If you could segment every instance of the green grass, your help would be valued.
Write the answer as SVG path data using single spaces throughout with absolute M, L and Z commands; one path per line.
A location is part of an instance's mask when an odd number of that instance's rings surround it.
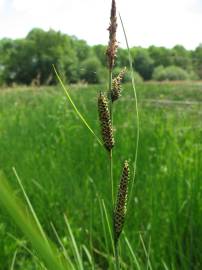
M 0 94 L 0 166 L 19 197 L 24 198 L 13 173 L 12 167 L 16 168 L 38 217 L 50 239 L 57 243 L 57 238 L 51 226 L 52 221 L 73 263 L 76 261 L 63 216 L 64 212 L 69 221 L 79 249 L 86 264 L 84 269 L 90 269 L 89 251 L 97 268 L 106 269 L 112 264 L 108 255 L 110 248 L 110 240 L 106 226 L 102 224 L 102 216 L 106 214 L 103 209 L 101 216 L 100 207 L 104 200 L 107 209 L 110 209 L 111 197 L 111 185 L 108 176 L 106 153 L 94 138 L 86 129 L 66 99 L 61 87 L 35 89 L 25 88 L 2 90 Z M 134 196 L 131 203 L 125 228 L 125 236 L 121 236 L 121 261 L 123 269 L 169 269 L 173 270 L 202 269 L 202 259 L 201 254 L 202 244 L 202 154 L 202 84 L 160 84 L 151 83 L 137 86 L 140 118 L 140 142 Z M 115 136 L 118 147 L 114 148 L 114 180 L 118 184 L 122 163 L 127 158 L 134 160 L 136 135 L 135 117 L 132 88 L 125 86 L 123 95 L 114 108 L 114 116 Z M 27 240 L 15 226 L 3 207 L 0 211 L 0 269 L 10 269 L 15 251 L 18 249 L 14 269 L 39 269 L 35 260 L 28 252 L 8 234 L 12 234 L 19 239 L 28 249 L 32 248 Z M 106 86 L 90 86 L 88 87 L 73 87 L 71 91 L 72 98 L 99 137 L 100 132 L 97 113 L 97 92 Z

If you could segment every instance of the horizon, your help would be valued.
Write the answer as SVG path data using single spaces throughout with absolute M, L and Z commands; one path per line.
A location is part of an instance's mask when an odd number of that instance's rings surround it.
M 34 28 L 40 28 L 47 32 L 50 29 L 61 32 L 70 36 L 75 36 L 79 39 L 85 40 L 90 46 L 99 44 L 106 45 L 108 41 L 108 35 L 107 28 L 109 24 L 109 13 L 111 0 L 98 1 L 90 0 L 83 1 L 79 0 L 42 0 L 29 1 L 23 0 L 0 0 L 0 39 L 5 38 L 17 39 L 26 37 L 27 33 Z M 124 22 L 130 47 L 139 47 L 148 48 L 149 46 L 164 47 L 170 49 L 177 45 L 181 45 L 188 50 L 193 50 L 202 43 L 202 38 L 199 27 L 202 23 L 202 4 L 200 0 L 173 0 L 167 1 L 155 0 L 151 1 L 145 0 L 117 0 L 117 7 L 120 12 Z M 125 48 L 125 42 L 123 33 L 120 22 L 119 23 L 117 38 L 120 43 L 120 47 Z

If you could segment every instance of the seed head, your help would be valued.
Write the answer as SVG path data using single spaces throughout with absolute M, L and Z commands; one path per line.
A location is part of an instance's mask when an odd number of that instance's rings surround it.
M 108 102 L 107 97 L 103 94 L 101 92 L 98 98 L 98 110 L 100 122 L 101 128 L 102 137 L 104 144 L 105 148 L 109 151 L 113 148 L 114 144 L 114 140 L 112 126 L 111 122 L 109 109 L 108 106 Z
M 122 69 L 118 76 L 113 79 L 112 84 L 112 89 L 110 93 L 110 98 L 112 102 L 113 102 L 118 99 L 121 95 L 121 83 L 126 72 L 126 67 L 123 69 Z
M 110 70 L 112 70 L 113 66 L 114 66 L 115 60 L 116 55 L 118 46 L 117 43 L 116 37 L 117 25 L 116 8 L 116 4 L 115 0 L 112 0 L 111 13 L 110 21 L 110 25 L 108 29 L 109 33 L 109 38 L 108 47 L 106 53 L 108 60 L 108 65 Z
M 127 209 L 127 201 L 128 189 L 129 175 L 130 173 L 128 161 L 125 161 L 124 164 L 121 178 L 118 190 L 117 200 L 116 202 L 114 214 L 114 236 L 115 242 L 116 244 L 122 231 L 124 225 L 125 217 Z

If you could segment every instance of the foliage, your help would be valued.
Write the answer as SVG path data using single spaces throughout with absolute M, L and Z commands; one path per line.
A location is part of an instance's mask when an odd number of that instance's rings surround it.
M 92 57 L 85 60 L 81 63 L 80 70 L 80 79 L 88 83 L 94 84 L 103 82 L 103 79 L 107 77 L 105 76 L 104 75 L 104 71 L 106 75 L 107 74 L 107 70 L 104 70 L 99 60 L 95 57 Z
M 188 71 L 192 69 L 192 63 L 191 52 L 187 50 L 182 46 L 180 45 L 176 45 L 171 49 L 163 48 L 165 47 L 160 47 L 150 46 L 148 50 L 150 56 L 153 60 L 154 62 L 154 66 L 157 67 L 161 65 L 165 67 L 174 65 L 182 68 Z
M 143 78 L 143 79 L 147 80 L 151 79 L 152 74 L 153 72 L 154 64 L 153 60 L 150 56 L 147 50 L 140 48 L 133 48 L 131 51 L 133 55 L 134 59 L 133 62 L 134 70 L 136 70 Z
M 47 32 L 40 29 L 33 29 L 27 36 L 25 39 L 3 42 L 0 47 L 0 55 L 2 58 L 2 65 L 4 81 L 8 84 L 14 83 L 25 84 L 31 84 L 34 79 L 36 84 L 51 84 L 56 82 L 52 69 L 52 64 L 55 64 L 62 73 L 64 73 L 69 82 L 76 82 L 78 78 L 77 77 L 78 62 L 76 52 L 73 47 L 71 38 L 58 32 L 51 30 Z M 5 51 L 7 52 L 6 57 L 4 57 Z
M 105 168 L 107 167 L 106 152 L 100 152 L 100 146 L 84 128 L 66 100 L 62 92 L 57 87 L 33 89 L 20 87 L 11 91 L 0 91 L 0 146 L 1 150 L 0 163 L 9 181 L 15 190 L 15 196 L 22 196 L 11 169 L 15 165 L 32 204 L 45 231 L 52 241 L 56 242 L 56 238 L 50 224 L 52 221 L 73 263 L 76 263 L 70 239 L 64 225 L 63 213 L 67 214 L 80 251 L 84 245 L 89 249 L 95 263 L 95 269 L 110 269 L 110 258 L 107 257 L 110 238 L 105 236 L 106 229 L 103 225 L 100 210 L 100 200 L 106 200 L 106 205 L 110 205 L 108 190 L 110 186 Z M 170 84 L 155 83 L 138 85 L 138 97 L 141 101 L 140 108 L 141 131 L 137 176 L 134 197 L 129 213 L 133 218 L 128 218 L 125 229 L 125 234 L 130 243 L 131 249 L 126 245 L 121 254 L 122 269 L 146 269 L 149 261 L 150 269 L 160 270 L 162 269 L 185 270 L 189 269 L 200 270 L 202 263 L 201 252 L 202 234 L 201 183 L 202 173 L 201 168 L 202 164 L 201 155 L 202 143 L 201 134 L 202 130 L 200 113 L 202 100 L 201 85 L 192 83 Z M 129 154 L 131 160 L 135 149 L 134 116 L 131 86 L 124 85 L 122 102 L 118 102 L 114 114 L 115 135 L 120 147 L 114 153 L 114 158 L 119 161 L 114 164 L 114 178 L 118 184 L 120 173 L 120 166 L 125 156 Z M 22 235 L 1 208 L 0 213 L 1 222 L 0 231 L 0 264 L 2 269 L 9 269 L 16 247 L 15 241 L 8 236 L 8 232 L 14 234 L 24 245 L 30 249 L 30 244 L 23 240 Z M 97 109 L 95 105 L 95 90 L 98 94 L 103 85 L 96 85 L 80 88 L 74 87 L 70 94 L 95 131 L 100 129 L 97 122 Z M 40 269 L 35 266 L 35 258 L 18 245 L 20 250 L 16 260 L 15 269 Z M 87 263 L 88 258 L 83 251 L 82 257 L 87 266 L 83 269 L 91 269 Z M 135 258 L 140 266 L 136 267 Z M 125 238 L 120 239 L 125 243 Z
M 190 71 L 188 70 L 192 69 L 192 60 L 190 56 L 190 52 L 186 50 L 183 46 L 179 45 L 177 45 L 173 47 L 172 52 L 171 61 L 172 59 L 172 65 L 174 65 L 180 67 L 185 70 Z
M 175 66 L 169 66 L 164 68 L 163 66 L 157 66 L 159 67 L 155 68 L 153 75 L 153 79 L 159 81 L 169 80 L 173 81 L 180 80 L 188 80 L 190 78 L 188 73 L 186 71 L 179 67 Z
M 195 71 L 201 80 L 202 78 L 202 44 L 201 44 L 194 50 L 196 51 L 192 52 L 193 62 L 193 66 Z
M 172 65 L 172 50 L 162 47 L 150 46 L 148 49 L 149 54 L 151 58 L 152 58 L 154 62 L 154 66 L 156 67 L 160 65 L 167 66 Z
M 5 84 L 26 84 L 41 85 L 45 84 L 49 85 L 56 84 L 56 80 L 52 68 L 53 63 L 62 75 L 63 73 L 63 79 L 70 83 L 76 83 L 80 81 L 84 81 L 92 83 L 102 82 L 106 74 L 106 46 L 102 45 L 89 46 L 84 40 L 80 40 L 74 36 L 70 36 L 53 30 L 46 31 L 36 28 L 29 32 L 25 38 L 15 40 L 9 39 L 0 39 L 0 85 Z M 166 67 L 173 66 L 180 67 L 190 74 L 190 79 L 202 79 L 202 46 L 200 45 L 193 51 L 186 50 L 182 45 L 177 45 L 170 49 L 162 47 L 150 46 L 148 49 L 134 46 L 131 50 L 134 70 L 139 73 L 144 80 L 148 80 L 155 78 L 154 69 L 160 66 Z M 127 49 L 119 48 L 116 63 L 116 68 L 119 69 L 125 66 L 128 67 L 128 56 Z M 93 77 L 92 72 L 90 75 L 90 66 L 96 68 L 97 75 Z M 82 65 L 87 65 L 88 71 L 83 72 Z
M 97 57 L 103 66 L 106 66 L 106 46 L 102 45 L 96 45 L 92 47 L 93 52 Z

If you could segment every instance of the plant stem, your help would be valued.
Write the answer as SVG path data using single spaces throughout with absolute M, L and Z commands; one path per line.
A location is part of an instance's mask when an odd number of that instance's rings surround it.
M 109 153 L 109 158 L 110 172 L 110 176 L 111 188 L 112 204 L 112 213 L 114 209 L 114 190 L 113 175 L 113 152 L 111 149 Z
M 135 103 L 136 119 L 137 132 L 136 139 L 136 147 L 134 161 L 134 171 L 132 180 L 131 189 L 129 196 L 128 203 L 128 208 L 130 207 L 134 185 L 136 174 L 137 162 L 139 145 L 140 129 L 140 124 L 138 106 L 137 93 L 136 88 L 134 75 L 133 70 L 132 59 L 129 45 L 123 21 L 119 12 L 119 16 L 125 39 L 128 52 L 128 56 L 130 67 L 131 74 L 132 86 L 134 94 Z
M 109 84 L 108 86 L 109 96 L 111 91 L 112 85 L 112 71 L 113 70 L 109 69 L 109 83 L 108 81 Z M 113 104 L 111 98 L 109 99 L 110 101 L 110 111 L 111 121 L 113 122 L 112 115 L 113 117 L 112 112 L 112 106 Z M 113 125 L 113 123 L 111 124 Z
M 112 209 L 114 209 L 114 189 L 113 172 L 113 151 L 111 148 L 109 155 L 110 162 L 109 160 L 110 166 L 110 177 L 111 187 L 112 203 Z M 109 84 L 108 86 L 109 90 L 108 88 L 109 96 L 111 91 L 112 85 L 112 71 L 113 70 L 109 69 Z M 112 129 L 113 131 L 113 111 L 112 106 L 113 108 L 113 104 L 111 100 L 112 99 L 109 99 L 110 103 L 110 114 Z
M 111 148 L 109 156 L 110 158 L 110 178 L 111 184 L 112 202 L 112 221 L 114 217 L 114 209 L 115 205 L 114 196 L 114 187 L 113 170 L 113 151 Z M 120 269 L 119 264 L 118 246 L 118 245 L 119 244 L 114 242 L 114 249 L 115 265 L 115 269 L 118 270 Z M 110 114 L 112 130 L 113 130 L 113 103 L 111 98 L 109 98 L 110 104 L 109 109 L 110 107 Z M 112 69 L 109 69 L 109 97 L 111 92 L 112 86 Z M 114 235 L 114 232 L 113 233 Z
M 118 243 L 116 243 L 114 244 L 115 252 L 115 262 L 116 270 L 120 270 L 119 260 L 118 247 Z

